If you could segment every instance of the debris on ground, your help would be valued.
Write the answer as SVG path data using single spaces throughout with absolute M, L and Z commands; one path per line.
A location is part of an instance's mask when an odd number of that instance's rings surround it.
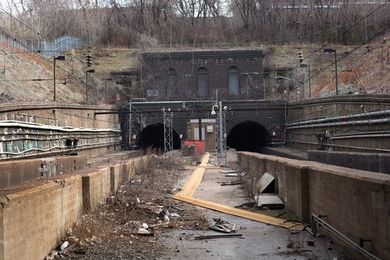
M 225 186 L 236 185 L 241 185 L 241 181 L 237 180 L 239 181 L 222 182 L 221 181 L 221 186 Z
M 233 170 L 229 169 L 230 170 L 219 170 L 219 172 L 225 174 L 234 173 L 238 173 L 238 171 L 237 170 Z
M 254 199 L 257 203 L 257 207 L 262 208 L 267 207 L 265 208 L 274 209 L 283 209 L 284 207 L 283 201 L 280 199 L 278 195 L 274 194 L 262 194 L 254 196 Z
M 242 177 L 246 175 L 246 173 L 244 172 L 238 172 L 234 173 L 229 173 L 223 175 L 226 177 Z
M 236 224 L 232 224 L 220 218 L 214 218 L 214 224 L 209 226 L 209 228 L 215 231 L 226 233 L 230 233 L 235 232 L 237 231 L 237 227 Z
M 192 160 L 180 158 L 177 154 L 166 158 L 162 156 L 151 156 L 148 163 L 139 167 L 139 174 L 120 186 L 118 191 L 97 207 L 93 212 L 82 215 L 73 228 L 69 230 L 57 249 L 48 255 L 46 259 L 54 259 L 58 257 L 66 257 L 98 260 L 103 259 L 157 259 L 163 254 L 165 246 L 156 242 L 164 233 L 172 229 L 195 230 L 207 230 L 208 224 L 202 212 L 191 205 L 184 204 L 172 199 L 168 191 L 172 191 L 180 180 L 191 174 L 193 169 Z M 63 253 L 60 247 L 67 241 L 68 243 Z

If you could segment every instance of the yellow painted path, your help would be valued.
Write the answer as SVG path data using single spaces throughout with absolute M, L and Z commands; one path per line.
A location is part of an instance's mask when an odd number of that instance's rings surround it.
M 200 166 L 195 169 L 193 173 L 183 187 L 181 191 L 174 195 L 174 199 L 189 203 L 194 205 L 210 209 L 224 213 L 268 224 L 294 230 L 303 230 L 304 226 L 302 223 L 296 222 L 292 222 L 287 220 L 266 215 L 235 208 L 209 201 L 197 199 L 193 197 L 194 193 L 195 193 L 197 188 L 200 184 L 208 164 L 207 165 L 210 155 L 211 154 L 207 153 L 203 157 Z

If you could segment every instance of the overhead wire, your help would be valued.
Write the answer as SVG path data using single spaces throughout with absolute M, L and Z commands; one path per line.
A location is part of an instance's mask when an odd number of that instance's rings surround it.
M 366 19 L 372 15 L 380 9 L 384 7 L 388 4 L 390 3 L 390 0 L 387 0 L 387 1 L 376 8 L 358 21 L 354 23 L 350 27 L 345 29 L 344 31 L 348 31 L 349 30 Z M 311 74 L 309 78 L 304 80 L 303 83 L 307 83 L 308 81 L 316 78 L 324 72 L 322 71 L 325 71 L 330 68 L 334 66 L 335 62 L 336 61 L 332 61 L 330 65 L 327 65 L 318 69 L 317 71 L 320 71 L 316 74 L 312 75 Z M 363 42 L 363 43 L 349 52 L 348 56 L 360 49 L 364 46 L 366 42 Z M 337 57 L 337 62 L 344 60 L 347 56 L 341 56 Z M 298 67 L 300 64 L 297 65 L 297 66 Z M 318 51 L 319 50 L 315 51 L 318 52 Z

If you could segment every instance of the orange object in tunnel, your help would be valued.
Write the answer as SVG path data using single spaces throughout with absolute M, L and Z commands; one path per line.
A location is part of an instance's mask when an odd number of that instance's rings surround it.
M 203 140 L 185 140 L 183 143 L 184 146 L 194 146 L 195 148 L 195 154 L 204 154 L 205 152 L 205 141 Z

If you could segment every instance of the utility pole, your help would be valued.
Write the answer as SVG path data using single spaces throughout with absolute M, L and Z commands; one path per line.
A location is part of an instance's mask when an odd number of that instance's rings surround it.
M 335 75 L 336 91 L 336 95 L 340 94 L 339 93 L 338 78 L 338 73 L 337 56 L 337 50 L 335 49 L 329 48 L 325 48 L 323 52 L 326 53 L 334 53 L 335 61 Z
M 169 107 L 167 111 L 166 111 L 164 107 L 162 110 L 163 114 L 164 132 L 164 152 L 166 153 L 173 150 L 173 113 Z
M 53 101 L 56 101 L 56 62 L 57 60 L 61 61 L 65 60 L 65 56 L 61 55 L 62 56 L 57 56 L 53 58 Z

